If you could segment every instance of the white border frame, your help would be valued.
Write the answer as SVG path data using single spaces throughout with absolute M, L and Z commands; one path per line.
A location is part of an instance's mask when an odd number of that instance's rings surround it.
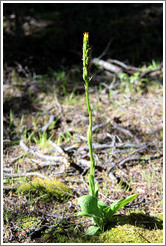
M 165 209 L 164 211 L 165 205 L 164 203 L 165 199 L 165 147 L 165 96 L 165 78 L 166 80 L 165 73 L 165 1 L 112 1 L 100 1 L 102 0 L 96 1 L 47 1 L 43 0 L 45 1 L 1 1 L 1 54 L 3 53 L 3 33 L 2 35 L 3 29 L 3 3 L 163 3 L 163 122 L 163 136 L 164 150 L 163 148 L 164 153 L 163 157 L 164 161 L 163 166 L 163 186 L 164 190 L 163 194 L 163 220 L 165 223 Z M 92 245 L 92 243 L 80 243 L 76 244 L 70 243 L 30 243 L 29 244 L 25 243 L 21 243 L 17 244 L 18 243 L 3 243 L 3 206 L 2 202 L 3 186 L 3 165 L 1 165 L 1 245 Z M 2 160 L 3 152 L 3 113 L 2 115 L 3 109 L 3 55 L 1 55 L 1 159 L 1 163 L 3 163 L 3 158 Z M 121 244 L 111 243 L 105 243 L 101 244 L 97 243 L 93 243 L 93 245 L 150 245 L 148 244 L 150 243 L 129 244 L 119 243 Z M 163 229 L 163 243 L 150 244 L 151 245 L 165 245 L 165 224 L 164 222 Z

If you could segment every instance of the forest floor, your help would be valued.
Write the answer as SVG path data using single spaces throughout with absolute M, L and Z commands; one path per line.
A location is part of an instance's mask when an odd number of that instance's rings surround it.
M 98 242 L 96 238 L 91 240 L 84 235 L 87 228 L 92 222 L 86 218 L 74 216 L 74 213 L 81 210 L 77 204 L 77 198 L 84 194 L 88 194 L 88 174 L 90 163 L 87 141 L 88 115 L 84 91 L 84 84 L 79 77 L 78 83 L 74 83 L 75 75 L 82 73 L 79 69 L 73 68 L 69 75 L 64 72 L 54 73 L 51 78 L 47 76 L 26 77 L 9 67 L 4 75 L 5 81 L 3 89 L 4 97 L 4 130 L 3 153 L 3 216 L 4 220 L 3 243 L 41 243 L 48 242 L 55 243 L 71 242 L 71 237 L 73 242 Z M 99 198 L 109 205 L 113 201 L 121 199 L 134 193 L 138 193 L 137 198 L 127 206 L 120 210 L 118 214 L 122 216 L 136 211 L 155 219 L 163 213 L 163 90 L 162 84 L 155 79 L 149 81 L 146 89 L 132 84 L 122 84 L 118 82 L 110 91 L 105 85 L 99 84 L 95 87 L 95 76 L 89 90 L 93 121 L 93 143 L 96 166 L 95 178 L 99 183 Z M 52 180 L 61 182 L 70 188 L 60 194 L 50 189 L 44 184 L 45 188 L 28 189 L 26 185 L 35 180 Z M 142 238 L 142 242 L 147 243 L 146 238 Z M 133 224 L 139 223 L 136 217 Z M 17 190 L 23 183 L 22 190 Z M 157 228 L 162 228 L 160 223 Z M 109 78 L 106 84 L 110 84 Z

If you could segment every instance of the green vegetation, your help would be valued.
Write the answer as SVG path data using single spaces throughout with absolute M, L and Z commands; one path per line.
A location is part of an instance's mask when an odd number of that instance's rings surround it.
M 88 228 L 87 232 L 86 230 L 86 235 L 94 235 L 100 230 L 104 231 L 104 228 L 111 219 L 114 214 L 120 209 L 137 197 L 138 194 L 135 194 L 121 200 L 113 202 L 110 206 L 108 206 L 102 201 L 98 201 L 98 195 L 99 187 L 98 182 L 94 182 L 95 168 L 95 161 L 93 156 L 92 141 L 92 114 L 89 102 L 89 99 L 88 86 L 91 79 L 89 75 L 89 37 L 88 33 L 84 33 L 83 46 L 83 78 L 85 82 L 86 101 L 89 115 L 89 127 L 87 136 L 91 163 L 90 166 L 90 173 L 88 177 L 89 179 L 89 195 L 85 195 L 81 197 L 78 199 L 78 203 L 83 211 L 76 213 L 77 216 L 85 216 L 92 217 L 95 225 Z
M 83 225 L 79 225 L 79 231 L 75 230 L 73 225 L 68 229 L 69 237 L 64 233 L 65 223 L 62 223 L 60 227 L 59 227 L 50 235 L 48 229 L 48 235 L 46 234 L 43 235 L 43 239 L 47 239 L 49 237 L 49 242 L 70 243 L 163 243 L 163 227 L 162 223 L 163 223 L 162 219 L 159 213 L 158 217 L 151 217 L 140 212 L 140 211 L 136 211 L 133 213 L 128 213 L 125 215 L 116 215 L 112 217 L 112 220 L 107 227 L 106 231 L 92 237 L 90 237 L 87 235 L 83 235 L 79 232 L 83 230 Z
M 41 196 L 47 199 L 51 197 L 53 197 L 63 200 L 70 197 L 72 193 L 72 190 L 66 185 L 60 182 L 55 180 L 47 179 L 44 180 L 39 178 L 36 178 L 31 181 L 22 183 L 17 189 L 18 193 L 24 192 L 30 194 L 34 194 L 40 197 Z

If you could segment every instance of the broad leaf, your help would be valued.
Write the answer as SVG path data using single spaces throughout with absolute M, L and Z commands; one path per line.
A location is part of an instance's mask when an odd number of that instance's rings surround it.
M 106 220 L 109 221 L 113 214 L 115 213 L 120 209 L 130 202 L 137 197 L 138 194 L 133 194 L 135 195 L 132 195 L 128 197 L 118 201 L 113 202 L 110 206 L 104 209 L 105 213 Z
M 101 217 L 101 213 L 97 205 L 97 201 L 96 197 L 90 196 L 91 195 L 86 195 L 84 196 L 83 196 L 78 199 L 78 203 L 80 206 L 82 210 L 82 212 L 84 212 L 86 214 L 90 214 L 95 216 L 96 217 Z
M 138 194 L 134 194 L 130 196 L 121 200 L 114 202 L 110 205 L 111 209 L 114 213 L 116 212 L 130 202 L 138 196 Z
M 101 218 L 93 214 L 82 212 L 84 211 L 79 211 L 81 212 L 77 212 L 73 215 L 78 216 L 84 216 L 91 217 L 95 220 L 96 218 L 96 220 Z
M 107 207 L 107 205 L 102 201 L 98 201 L 98 207 L 103 209 Z
M 95 226 L 91 226 L 87 229 L 86 234 L 87 235 L 92 236 L 96 234 L 100 229 L 100 227 L 96 225 Z

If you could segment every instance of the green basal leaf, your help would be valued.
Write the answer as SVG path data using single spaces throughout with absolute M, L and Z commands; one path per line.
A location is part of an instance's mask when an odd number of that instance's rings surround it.
M 107 205 L 102 201 L 98 201 L 98 207 L 103 209 L 107 207 Z
M 93 214 L 86 213 L 82 211 L 80 212 L 78 212 L 73 215 L 78 216 L 84 216 L 91 217 L 95 219 L 99 219 L 101 217 L 98 217 Z
M 86 195 L 81 197 L 78 199 L 78 204 L 80 205 L 82 212 L 84 212 L 86 214 L 90 214 L 95 216 L 96 217 L 101 217 L 101 213 L 97 205 L 97 198 L 90 195 Z
M 91 236 L 95 235 L 100 229 L 100 227 L 96 225 L 95 226 L 91 226 L 87 229 L 86 234 L 86 235 Z
M 138 194 L 134 194 L 130 196 L 121 200 L 114 202 L 110 205 L 111 209 L 114 213 L 116 212 L 130 202 L 138 196 Z
M 113 202 L 110 206 L 104 209 L 106 220 L 109 221 L 114 213 L 115 213 L 120 209 L 130 202 L 137 197 L 138 194 L 133 194 L 135 195 L 132 195 L 128 197 L 118 201 Z

